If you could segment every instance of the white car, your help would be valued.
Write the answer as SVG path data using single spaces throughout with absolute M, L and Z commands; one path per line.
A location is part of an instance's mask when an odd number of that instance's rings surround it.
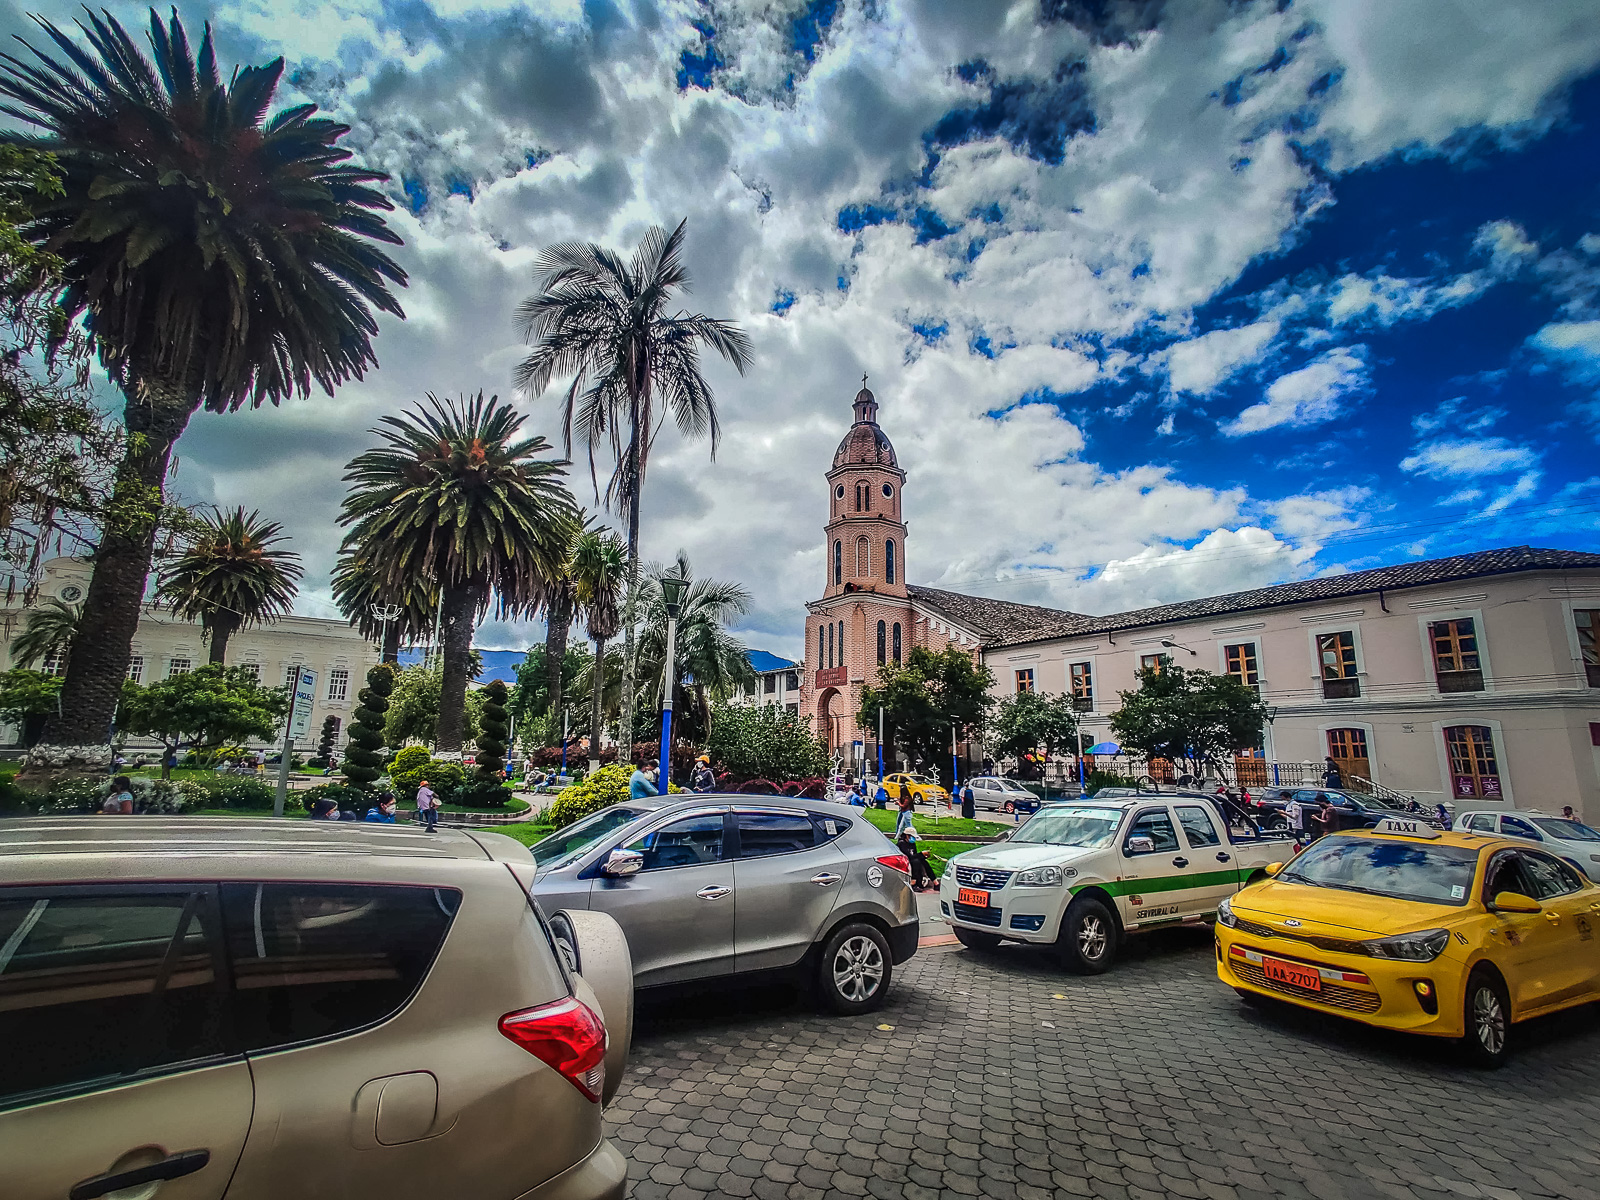
M 991 950 L 1004 939 L 1055 947 L 1065 968 L 1096 975 L 1110 968 L 1123 936 L 1171 923 L 1197 923 L 1214 919 L 1219 903 L 1293 857 L 1296 846 L 1286 838 L 1247 836 L 1233 831 L 1210 799 L 1204 797 L 1141 795 L 1103 799 L 1095 797 L 1044 805 L 1006 841 L 958 854 L 940 880 L 940 908 L 959 940 L 971 949 Z
M 1454 828 L 1517 838 L 1542 843 L 1548 851 L 1568 862 L 1593 881 L 1600 882 L 1600 832 L 1580 822 L 1532 811 L 1466 810 L 1457 815 Z
M 965 782 L 973 789 L 975 808 L 993 809 L 1008 814 L 1018 811 L 1032 812 L 1039 806 L 1039 795 L 1017 781 L 999 776 L 989 775 L 973 777 Z

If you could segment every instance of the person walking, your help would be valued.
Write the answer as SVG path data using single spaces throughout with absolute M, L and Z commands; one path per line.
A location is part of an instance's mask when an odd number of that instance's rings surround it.
M 425 824 L 425 831 L 430 834 L 436 832 L 440 802 L 436 794 L 426 780 L 422 780 L 417 795 L 417 804 L 419 816 Z
M 1314 832 L 1315 837 L 1319 838 L 1336 831 L 1337 823 L 1337 817 L 1330 799 L 1326 794 L 1318 793 L 1314 800 L 1318 805 L 1317 809 L 1311 816 L 1311 820 L 1315 827 Z
M 708 793 L 714 791 L 716 787 L 715 776 L 710 766 L 709 755 L 700 755 L 691 773 L 691 790 L 697 793 Z
M 368 809 L 364 817 L 364 822 L 377 823 L 397 824 L 396 813 L 397 803 L 396 798 L 392 792 L 385 791 L 380 794 L 375 805 Z
M 966 819 L 975 819 L 975 795 L 969 779 L 961 788 L 961 816 Z
M 655 766 L 642 764 L 637 766 L 629 781 L 630 800 L 646 799 L 658 795 L 658 786 L 656 780 L 657 770 Z
M 914 802 L 908 790 L 902 793 L 897 803 L 898 813 L 895 834 L 897 840 L 905 830 L 911 827 L 914 813 Z
M 1304 811 L 1301 804 L 1291 795 L 1285 806 L 1284 814 L 1297 842 L 1303 839 L 1305 831 Z
M 1330 756 L 1325 758 L 1325 768 L 1322 781 L 1324 787 L 1331 788 L 1341 788 L 1343 784 L 1341 770 L 1333 758 Z

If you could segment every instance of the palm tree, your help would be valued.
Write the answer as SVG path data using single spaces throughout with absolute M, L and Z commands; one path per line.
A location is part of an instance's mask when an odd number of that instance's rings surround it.
M 640 501 L 660 408 L 669 412 L 685 437 L 710 437 L 713 458 L 720 434 L 713 392 L 700 370 L 700 346 L 711 346 L 742 374 L 751 361 L 750 339 L 732 322 L 669 309 L 678 293 L 689 290 L 689 275 L 681 260 L 686 220 L 669 233 L 659 226 L 648 230 L 629 262 L 594 243 L 562 242 L 546 248 L 537 263 L 535 281 L 538 291 L 520 304 L 517 321 L 534 348 L 516 370 L 517 385 L 538 396 L 558 374 L 573 376 L 566 390 L 563 420 L 565 447 L 570 458 L 574 421 L 587 449 L 596 495 L 595 455 L 606 450 L 615 464 L 605 497 L 612 511 L 625 510 L 628 545 L 627 611 L 624 616 L 624 680 L 622 727 L 632 737 L 635 617 L 633 600 L 639 593 Z
M 247 513 L 242 507 L 229 512 L 218 511 L 200 518 L 200 528 L 185 551 L 162 570 L 159 596 L 170 598 L 175 615 L 187 619 L 198 619 L 210 641 L 209 663 L 224 665 L 228 639 L 242 627 L 271 621 L 290 612 L 303 570 L 297 553 L 273 547 L 285 540 L 280 523 L 263 521 L 258 510 Z
M 729 620 L 746 612 L 752 599 L 748 591 L 736 583 L 704 579 L 693 581 L 684 599 L 677 624 L 674 673 L 674 709 L 689 720 L 685 725 L 685 736 L 704 735 L 709 729 L 711 699 L 725 699 L 738 685 L 755 683 L 746 647 L 726 631 Z M 664 697 L 667 618 L 660 581 L 668 570 L 658 564 L 652 565 L 640 601 L 643 607 L 639 657 L 639 700 L 660 706 Z M 681 550 L 671 572 L 683 578 L 693 578 L 688 558 Z
M 575 584 L 574 606 L 584 614 L 587 632 L 596 645 L 591 671 L 590 771 L 598 770 L 602 724 L 602 699 L 606 684 L 605 643 L 617 634 L 620 623 L 619 602 L 626 570 L 623 546 L 614 533 L 591 529 L 584 532 L 575 542 L 570 559 L 570 574 Z
M 316 106 L 302 103 L 265 117 L 284 69 L 283 59 L 220 74 L 208 26 L 196 55 L 176 14 L 166 24 L 151 10 L 148 57 L 114 18 L 90 13 L 76 25 L 88 48 L 47 20 L 39 23 L 61 57 L 27 46 L 33 58 L 0 57 L 0 111 L 38 132 L 5 132 L 4 141 L 53 155 L 60 191 L 28 197 L 34 218 L 22 232 L 61 261 L 62 306 L 85 327 L 109 376 L 125 395 L 126 443 L 97 547 L 82 619 L 96 633 L 72 655 L 57 715 L 44 730 L 46 744 L 84 747 L 86 762 L 104 745 L 126 672 L 145 588 L 173 445 L 199 406 L 221 413 L 334 387 L 373 366 L 374 310 L 404 316 L 389 288 L 405 284 L 405 274 L 374 243 L 400 243 L 379 213 L 393 206 L 373 185 L 388 177 L 346 163 L 350 153 L 337 145 L 350 127 L 316 115 Z
M 576 614 L 577 581 L 573 572 L 573 552 L 582 538 L 597 528 L 595 520 L 583 509 L 579 509 L 574 530 L 574 540 L 563 562 L 559 576 L 547 585 L 541 607 L 546 623 L 545 658 L 547 710 L 555 719 L 551 725 L 552 731 L 560 728 L 559 720 L 563 699 L 563 672 L 571 625 Z
M 442 659 L 441 699 L 435 739 L 437 749 L 451 753 L 461 748 L 472 633 L 493 599 L 501 615 L 529 616 L 536 609 L 550 580 L 558 577 L 578 512 L 564 484 L 564 462 L 538 457 L 552 448 L 542 437 L 517 438 L 525 418 L 492 396 L 486 402 L 481 392 L 475 398 L 445 403 L 429 392 L 426 405 L 400 417 L 387 417 L 371 432 L 384 443 L 350 461 L 344 479 L 352 487 L 344 502 L 340 522 L 351 527 L 341 549 L 359 558 L 391 595 L 424 580 L 439 588 Z
M 347 619 L 366 638 L 381 642 L 381 661 L 397 665 L 400 646 L 404 642 L 414 642 L 430 635 L 438 605 L 438 592 L 430 580 L 415 578 L 403 580 L 392 586 L 359 554 L 342 553 L 332 572 L 331 585 L 333 599 Z M 380 610 L 398 610 L 398 614 L 385 621 L 379 615 Z
M 57 653 L 68 656 L 81 616 L 82 606 L 67 603 L 58 599 L 51 599 L 25 612 L 21 631 L 11 640 L 10 649 L 14 666 L 26 668 Z

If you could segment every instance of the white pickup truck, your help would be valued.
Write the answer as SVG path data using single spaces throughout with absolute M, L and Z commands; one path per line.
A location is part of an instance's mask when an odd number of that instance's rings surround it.
M 1064 967 L 1095 975 L 1110 968 L 1123 936 L 1170 923 L 1211 921 L 1221 900 L 1265 875 L 1268 864 L 1288 862 L 1296 847 L 1290 839 L 1247 836 L 1232 830 L 1213 802 L 1200 796 L 1146 794 L 1098 800 L 1092 797 L 1044 806 L 1004 842 L 965 852 L 952 859 L 940 884 L 940 908 L 961 942 L 974 949 L 992 949 L 1004 939 L 1056 947 Z

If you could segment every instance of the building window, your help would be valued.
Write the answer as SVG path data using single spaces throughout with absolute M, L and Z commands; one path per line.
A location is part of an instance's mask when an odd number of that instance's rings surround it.
M 845 666 L 845 625 L 841 620 L 837 627 L 837 644 L 838 658 L 837 665 L 841 668 Z
M 885 621 L 880 620 L 877 625 L 877 665 L 884 666 L 887 660 L 887 627 Z
M 834 659 L 834 625 L 830 622 L 826 628 L 826 664 L 829 669 L 833 668 L 835 664 Z
M 767 694 L 774 694 L 776 690 L 777 679 L 776 675 L 770 674 L 763 677 L 763 685 L 762 690 Z
M 1259 678 L 1255 643 L 1246 643 L 1226 646 L 1224 650 L 1226 666 L 1226 673 L 1252 689 L 1259 690 Z
M 1168 656 L 1160 653 L 1142 655 L 1140 659 L 1140 671 L 1151 670 L 1158 674 L 1162 671 Z
M 337 746 L 339 735 L 342 729 L 342 718 L 336 716 L 330 715 L 328 719 L 331 723 L 331 728 L 333 744 Z
M 891 539 L 886 542 L 885 561 L 885 577 L 887 583 L 894 584 L 896 576 L 896 567 L 895 544 Z
M 1074 710 L 1081 712 L 1089 712 L 1094 710 L 1091 662 L 1070 664 L 1070 681 Z
M 834 546 L 834 582 L 837 586 L 842 583 L 842 543 L 836 539 Z
M 192 660 L 185 658 L 174 658 L 169 660 L 168 677 L 172 678 L 190 672 L 193 668 Z
M 894 623 L 892 630 L 893 654 L 893 661 L 897 666 L 902 662 L 902 632 L 900 623 Z
M 820 625 L 817 629 L 818 642 L 817 647 L 817 669 L 824 669 L 826 665 L 825 658 L 825 628 Z
M 40 665 L 40 672 L 45 675 L 58 677 L 64 676 L 66 668 L 66 652 L 60 648 L 55 648 L 46 653 Z
M 1600 688 L 1600 609 L 1574 610 L 1578 640 L 1588 686 Z
M 1493 732 L 1490 727 L 1467 725 L 1447 727 L 1444 733 L 1450 769 L 1452 794 L 1457 799 L 1483 798 L 1498 800 L 1504 798 L 1493 741 Z
M 261 673 L 261 664 L 258 662 L 248 662 L 239 665 L 239 669 L 245 672 L 250 678 L 255 685 L 259 686 Z
M 347 696 L 349 673 L 348 669 L 342 668 L 333 668 L 329 670 L 327 698 L 328 701 L 344 701 Z
M 1474 620 L 1469 617 L 1430 623 L 1429 629 L 1439 690 L 1443 692 L 1467 692 L 1483 690 L 1484 685 Z
M 863 537 L 856 542 L 856 553 L 855 574 L 859 577 L 864 577 L 870 574 L 870 555 L 869 542 L 867 538 Z
M 893 489 L 891 485 L 887 483 L 882 485 L 882 493 L 885 498 L 891 498 L 893 494 Z
M 1353 698 L 1360 696 L 1360 683 L 1357 670 L 1353 631 L 1318 634 L 1316 640 L 1324 698 Z
M 1015 671 L 1016 693 L 1034 692 L 1034 669 L 1020 669 Z
M 133 655 L 130 659 L 126 678 L 130 681 L 137 683 L 141 682 L 144 664 L 143 655 Z
M 1366 731 L 1358 727 L 1327 730 L 1327 754 L 1337 765 L 1347 786 L 1357 779 L 1365 781 L 1371 781 L 1371 771 Z

